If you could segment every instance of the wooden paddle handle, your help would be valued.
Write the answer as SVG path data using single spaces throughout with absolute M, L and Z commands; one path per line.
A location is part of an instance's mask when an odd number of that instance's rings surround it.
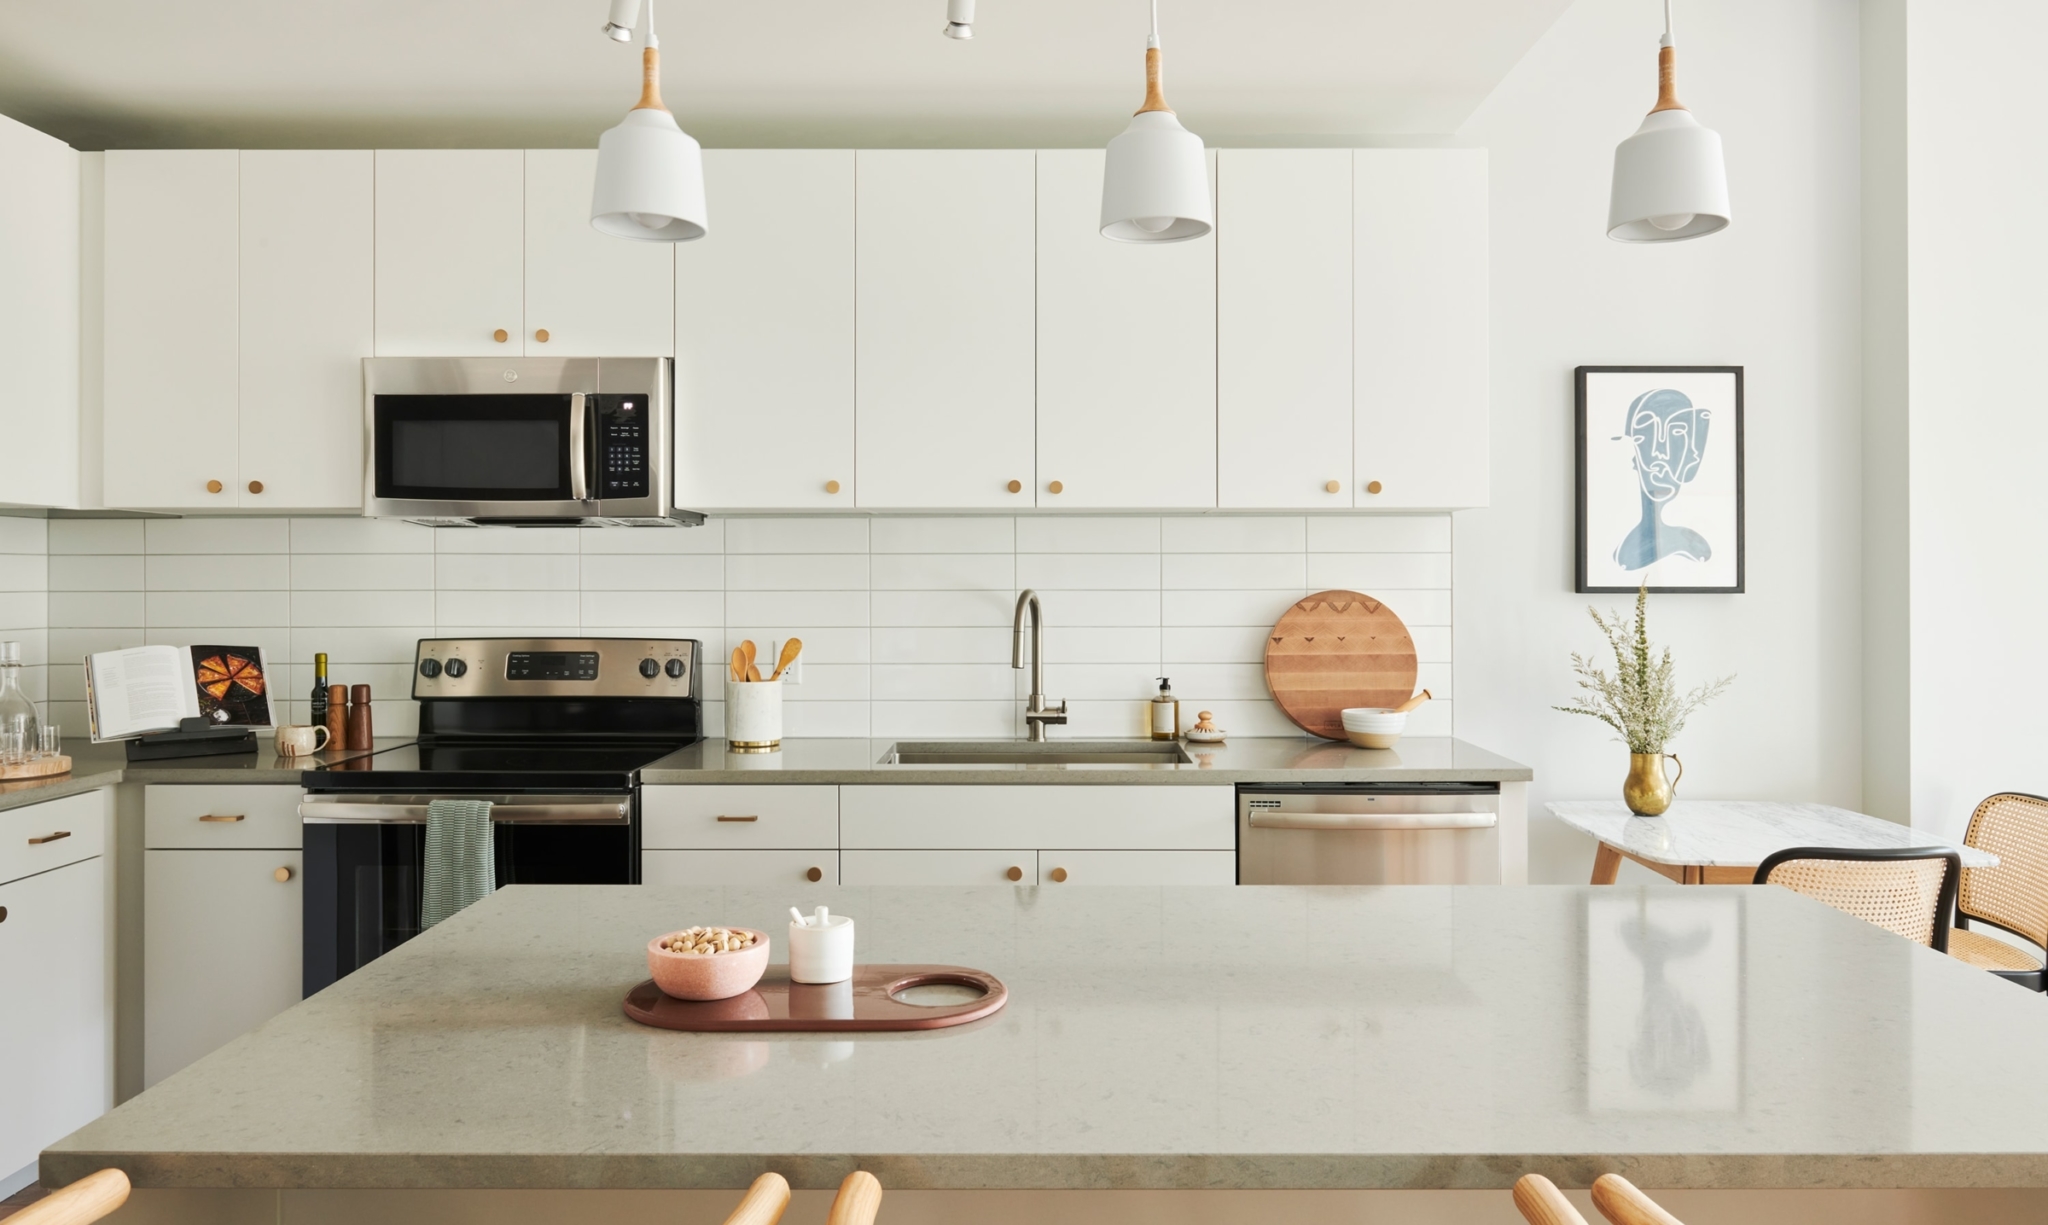
M 128 1197 L 131 1182 L 120 1169 L 107 1168 L 82 1178 L 17 1212 L 12 1219 L 32 1225 L 84 1225 L 101 1219 L 122 1205 Z
M 1413 710 L 1432 698 L 1429 690 L 1424 689 L 1393 709 L 1395 713 L 1405 713 Z

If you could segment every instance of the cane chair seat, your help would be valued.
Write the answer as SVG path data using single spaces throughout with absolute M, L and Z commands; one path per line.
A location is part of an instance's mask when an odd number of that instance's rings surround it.
M 1946 952 L 1951 937 L 1949 915 L 1960 871 L 1959 854 L 1935 848 L 1874 851 L 1817 848 L 1792 848 L 1772 854 L 1758 868 L 1754 882 L 1785 886 L 1920 944 Z
M 2035 974 L 2043 972 L 2043 961 L 2009 943 L 1970 929 L 1957 927 L 1950 932 L 1949 954 L 1973 966 L 1995 972 L 2002 971 Z
M 1966 961 L 2036 989 L 2048 988 L 2042 960 L 1994 939 L 1967 930 L 1967 924 L 1974 921 L 2002 928 L 2039 946 L 2048 947 L 2048 799 L 2020 793 L 1998 793 L 1983 800 L 1973 814 L 1964 839 L 1967 845 L 1998 855 L 1997 867 L 1964 869 L 1956 905 L 1957 936 L 1968 936 L 1967 946 L 1987 959 L 1959 953 Z

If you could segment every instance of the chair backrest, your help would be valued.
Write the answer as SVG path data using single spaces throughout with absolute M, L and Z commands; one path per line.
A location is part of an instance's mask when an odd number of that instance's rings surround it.
M 128 1197 L 131 1183 L 122 1170 L 110 1168 L 95 1172 L 33 1203 L 8 1218 L 10 1225 L 82 1225 L 102 1219 L 120 1207 Z
M 1966 845 L 1996 854 L 2001 861 L 1995 868 L 1965 868 L 1962 872 L 1957 909 L 1971 919 L 1983 920 L 2048 948 L 2048 798 L 2019 793 L 1999 793 L 1982 800 L 1972 815 L 1965 838 Z
M 1759 865 L 1753 882 L 1785 886 L 1928 947 L 1945 952 L 1961 869 L 1959 853 L 1941 847 L 1870 850 L 1806 846 L 1775 852 Z

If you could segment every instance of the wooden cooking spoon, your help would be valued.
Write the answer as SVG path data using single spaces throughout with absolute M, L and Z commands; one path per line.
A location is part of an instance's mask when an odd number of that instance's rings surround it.
M 730 662 L 731 679 L 735 682 L 743 682 L 746 678 L 746 665 L 743 650 L 739 647 L 735 647 L 732 652 Z
M 1393 709 L 1394 713 L 1406 713 L 1417 708 L 1432 697 L 1430 690 L 1424 689 Z
M 757 649 L 756 645 L 750 638 L 740 644 L 743 660 L 742 680 L 755 681 L 759 679 L 755 669 Z
M 769 680 L 777 680 L 794 661 L 802 649 L 803 644 L 801 639 L 792 637 L 784 642 L 777 664 Z

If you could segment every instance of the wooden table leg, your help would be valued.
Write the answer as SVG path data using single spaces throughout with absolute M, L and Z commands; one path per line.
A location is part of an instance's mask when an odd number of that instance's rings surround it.
M 1598 846 L 1590 883 L 1596 885 L 1610 885 L 1615 883 L 1623 856 L 1618 849 L 1602 841 Z

